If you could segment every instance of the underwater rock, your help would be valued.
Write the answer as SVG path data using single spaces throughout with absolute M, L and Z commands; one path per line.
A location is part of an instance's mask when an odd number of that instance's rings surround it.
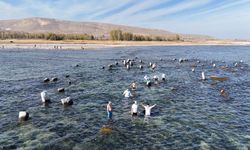
M 100 130 L 101 133 L 103 134 L 107 134 L 111 133 L 112 129 L 112 128 L 109 127 L 104 125 Z
M 165 81 L 166 77 L 166 76 L 163 72 L 162 76 L 161 76 L 163 81 Z
M 108 66 L 109 69 L 112 69 L 113 67 L 112 63 L 111 65 L 110 63 Z
M 149 88 L 151 85 L 151 81 L 147 81 L 146 84 Z
M 224 97 L 228 97 L 228 93 L 222 88 L 220 91 L 220 95 Z
M 48 78 L 46 78 L 42 81 L 45 83 L 50 81 L 50 79 Z
M 60 92 L 64 92 L 66 90 L 63 88 L 58 88 L 57 91 Z
M 210 146 L 206 143 L 203 141 L 201 141 L 199 147 L 200 145 L 200 150 L 209 150 L 210 148 Z
M 58 81 L 58 78 L 55 77 L 50 80 L 53 82 Z
M 158 76 L 156 75 L 154 75 L 153 78 L 155 81 L 158 81 Z
M 181 57 L 179 60 L 179 63 L 183 63 L 184 61 Z
M 172 91 L 176 91 L 178 89 L 174 87 L 171 87 L 170 90 Z
M 73 105 L 73 102 L 70 97 L 66 97 L 66 98 L 61 99 L 62 104 L 65 106 Z
M 77 64 L 76 63 L 75 67 L 79 67 L 81 65 Z
M 18 118 L 20 122 L 21 121 L 27 121 L 29 118 L 29 113 L 25 111 L 20 111 L 19 114 Z

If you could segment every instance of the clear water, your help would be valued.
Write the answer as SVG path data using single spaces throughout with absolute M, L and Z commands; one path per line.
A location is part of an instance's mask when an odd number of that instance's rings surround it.
M 250 81 L 249 77 L 250 47 L 245 46 L 171 46 L 169 47 L 137 47 L 115 48 L 102 50 L 68 51 L 44 50 L 0 50 L 0 149 L 130 149 L 241 149 L 250 149 Z M 151 118 L 145 120 L 142 114 L 136 118 L 132 118 L 129 113 L 133 100 L 143 103 L 158 104 L 152 110 L 153 114 Z M 159 75 L 165 73 L 168 81 L 154 85 L 150 88 L 145 87 L 143 83 L 143 75 Z M 142 59 L 144 63 L 144 69 L 139 71 L 137 62 L 128 72 L 121 64 L 121 60 L 129 58 L 137 60 Z M 136 81 L 139 85 L 134 99 L 123 99 L 122 94 L 132 81 Z M 200 80 L 202 70 L 208 75 L 228 76 L 230 80 L 224 81 Z M 40 95 L 42 90 L 47 90 L 53 102 L 48 106 L 42 106 Z M 29 111 L 31 118 L 27 122 L 19 123 L 17 117 L 20 110 Z M 114 109 L 113 114 L 113 120 L 109 122 L 106 115 L 106 103 L 112 100 Z M 59 100 L 67 96 L 72 97 L 74 104 L 70 107 L 64 108 Z M 107 124 L 112 128 L 112 132 L 108 134 L 101 134 L 100 128 Z M 158 64 L 158 69 L 154 73 L 146 67 L 150 61 Z M 55 83 L 43 83 L 45 77 L 57 77 L 60 79 Z M 120 64 L 111 70 L 101 68 L 116 61 Z M 227 91 L 228 97 L 220 96 L 219 92 L 222 87 Z M 190 60 L 181 64 L 177 62 L 180 57 Z M 56 88 L 65 87 L 65 93 L 58 93 Z M 234 67 L 234 63 L 244 60 L 238 67 Z M 195 72 L 190 71 L 193 65 L 197 65 Z M 219 67 L 228 65 L 229 69 L 224 70 Z M 218 66 L 215 68 L 211 67 L 214 62 Z M 144 108 L 140 106 L 138 111 L 142 112 Z M 202 61 L 198 65 L 197 60 Z M 64 77 L 70 75 L 69 79 Z M 177 61 L 172 60 L 177 57 Z M 74 66 L 79 63 L 79 67 Z M 69 80 L 72 84 L 68 85 Z

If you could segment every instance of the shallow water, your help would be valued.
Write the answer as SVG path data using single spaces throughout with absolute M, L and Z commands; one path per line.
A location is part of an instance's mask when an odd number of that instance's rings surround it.
M 121 149 L 250 149 L 250 81 L 249 77 L 250 51 L 250 46 L 181 46 L 159 47 L 137 47 L 115 48 L 103 50 L 67 51 L 45 50 L 0 50 L 0 149 Z M 142 114 L 136 118 L 131 118 L 129 111 L 134 99 L 140 103 L 158 104 L 152 110 L 153 116 L 145 120 Z M 168 81 L 156 83 L 150 88 L 145 87 L 143 81 L 144 75 L 160 75 L 165 72 Z M 127 89 L 132 81 L 138 82 L 138 88 L 135 93 L 136 97 L 132 99 L 126 99 L 121 96 L 122 92 Z M 212 75 L 225 76 L 230 80 L 224 81 L 200 80 L 202 70 L 208 77 Z M 108 121 L 106 114 L 106 104 L 110 99 L 114 104 L 113 121 Z M 52 102 L 49 106 L 42 106 L 40 95 L 42 90 L 47 90 Z M 27 122 L 19 123 L 17 119 L 20 110 L 25 110 L 29 112 L 31 117 Z M 60 99 L 70 95 L 74 102 L 73 106 L 64 108 L 60 103 Z M 125 69 L 121 61 L 128 58 L 135 59 L 137 63 L 129 70 Z M 108 125 L 112 128 L 112 132 L 108 134 L 102 134 L 99 129 L 104 125 Z M 154 73 L 146 67 L 150 61 L 159 65 Z M 43 83 L 44 77 L 59 77 L 58 82 Z M 120 63 L 111 70 L 107 70 L 107 64 L 118 62 Z M 144 70 L 138 70 L 139 58 L 144 61 Z M 222 97 L 219 92 L 223 87 L 229 96 Z M 188 61 L 180 64 L 177 59 L 186 57 Z M 57 93 L 57 88 L 65 87 L 65 93 Z M 220 66 L 228 66 L 230 69 L 221 69 Z M 196 66 L 195 73 L 191 71 L 192 66 Z M 238 62 L 239 66 L 235 67 L 234 62 Z M 144 108 L 140 107 L 138 111 L 142 112 Z M 217 68 L 211 67 L 214 62 Z M 106 66 L 104 71 L 101 66 Z M 69 79 L 64 77 L 70 75 Z M 240 64 L 240 60 L 245 61 Z M 80 67 L 75 67 L 77 63 Z M 68 85 L 69 80 L 72 84 Z

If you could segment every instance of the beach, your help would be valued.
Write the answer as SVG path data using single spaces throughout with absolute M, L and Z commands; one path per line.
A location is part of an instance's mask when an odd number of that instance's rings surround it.
M 250 45 L 250 41 L 244 41 L 222 40 L 200 41 L 181 42 L 183 41 L 112 41 L 90 40 L 73 40 L 61 41 L 39 40 L 18 40 L 14 39 L 12 40 L 0 40 L 0 49 L 67 49 L 75 50 L 80 49 L 94 49 L 118 47 L 135 46 L 182 46 L 203 45 L 229 45 L 227 46 L 234 45 Z

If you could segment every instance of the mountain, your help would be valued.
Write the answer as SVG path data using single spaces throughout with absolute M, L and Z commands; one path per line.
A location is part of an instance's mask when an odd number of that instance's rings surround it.
M 44 18 L 40 18 L 35 17 L 35 18 L 18 19 L 12 20 L 0 20 L 0 30 L 3 31 L 16 31 L 34 33 L 47 33 L 49 32 L 54 33 L 77 34 L 86 34 L 93 35 L 97 38 L 106 39 L 108 39 L 110 31 L 117 29 L 121 30 L 124 32 L 130 32 L 134 34 L 153 37 L 162 37 L 168 39 L 175 39 L 177 35 L 180 36 L 181 39 L 190 41 L 197 40 L 207 40 L 212 39 L 211 37 L 207 36 L 199 35 L 195 35 L 179 34 L 163 30 L 153 29 L 151 29 L 136 27 L 120 25 L 109 24 L 105 23 L 87 22 L 81 22 L 67 21 L 55 19 Z

